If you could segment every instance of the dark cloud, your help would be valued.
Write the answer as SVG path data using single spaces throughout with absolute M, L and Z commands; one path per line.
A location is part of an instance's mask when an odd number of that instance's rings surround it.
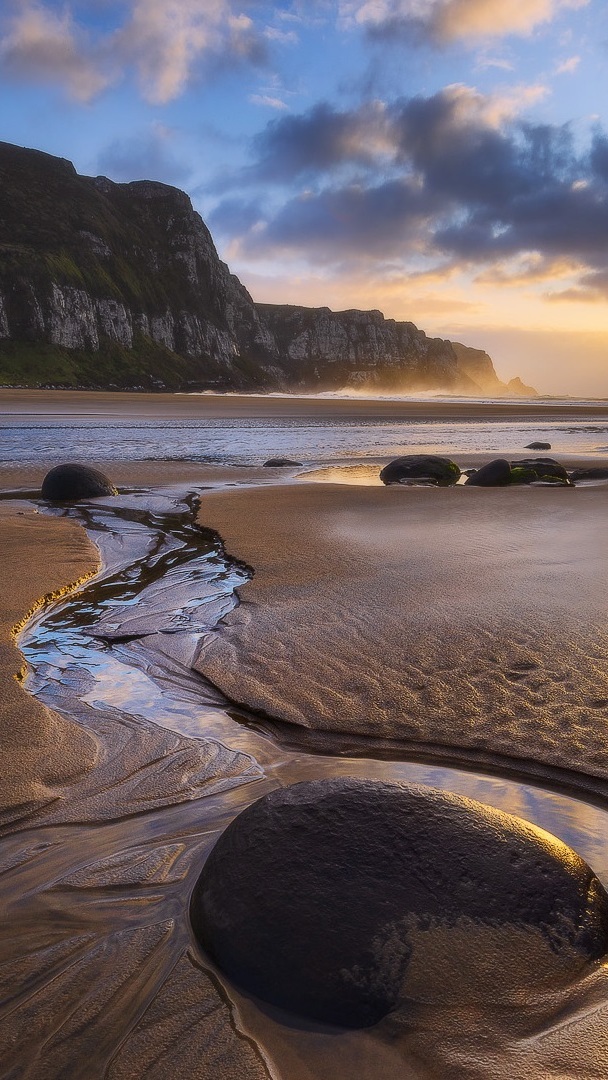
M 118 182 L 128 182 L 141 179 L 150 179 L 177 186 L 186 184 L 191 174 L 191 169 L 174 156 L 171 146 L 171 136 L 163 130 L 143 134 L 129 139 L 112 141 L 100 154 L 97 161 L 98 172 Z
M 601 276 L 608 267 L 608 136 L 598 128 L 585 151 L 576 146 L 568 126 L 534 125 L 517 120 L 509 103 L 487 98 L 468 88 L 455 85 L 432 96 L 403 99 L 385 107 L 376 104 L 345 112 L 320 104 L 303 116 L 282 118 L 269 125 L 253 144 L 255 160 L 247 176 L 265 187 L 299 181 L 309 188 L 284 202 L 278 210 L 256 211 L 256 230 L 239 234 L 244 247 L 255 254 L 288 249 L 338 263 L 346 255 L 369 259 L 398 254 L 448 258 L 478 266 L 531 252 L 547 258 L 564 258 L 587 267 L 578 286 L 590 296 L 606 288 Z M 224 230 L 231 230 L 221 209 L 217 212 Z M 357 173 L 356 183 L 347 169 Z
M 304 195 L 289 201 L 249 242 L 250 247 L 292 248 L 298 250 L 312 249 L 321 261 L 329 262 L 361 256 L 367 259 L 372 255 L 380 259 L 399 253 L 405 245 L 414 245 L 431 218 L 441 208 L 433 198 L 406 180 L 391 180 L 373 187 L 349 186 L 336 191 L 328 190 L 315 195 Z
M 345 163 L 371 165 L 378 161 L 377 137 L 386 120 L 381 106 L 372 104 L 355 111 L 341 112 L 326 103 L 319 103 L 307 114 L 299 116 L 286 116 L 271 122 L 264 131 L 254 139 L 253 148 L 256 162 L 250 174 L 258 179 L 291 180 L 299 176 L 329 171 Z

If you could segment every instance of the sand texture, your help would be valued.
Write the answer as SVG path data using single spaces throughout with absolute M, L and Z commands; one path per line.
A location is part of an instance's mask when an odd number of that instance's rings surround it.
M 1 389 L 0 413 L 13 417 L 68 416 L 73 419 L 82 417 L 144 419 L 167 419 L 301 416 L 348 417 L 354 420 L 373 417 L 396 419 L 450 419 L 523 418 L 540 421 L 548 417 L 608 417 L 608 404 L 600 401 L 586 404 L 545 401 L 524 401 L 488 402 L 474 399 L 450 401 L 422 401 L 343 397 L 299 397 L 295 395 L 276 396 L 272 395 L 131 393 L 92 391 Z
M 222 535 L 228 551 L 254 568 L 254 580 L 239 591 L 242 601 L 205 645 L 196 666 L 232 700 L 256 712 L 317 731 L 465 748 L 536 761 L 608 779 L 608 636 L 605 620 L 608 584 L 604 571 L 608 489 L 450 489 L 354 488 L 325 485 L 295 486 L 203 495 L 199 519 Z
M 118 485 L 203 490 L 200 521 L 223 535 L 228 552 L 255 568 L 254 579 L 240 590 L 242 604 L 208 638 L 198 666 L 232 698 L 276 717 L 276 742 L 245 726 L 232 739 L 187 736 L 116 707 L 95 718 L 84 693 L 78 725 L 43 706 L 13 678 L 24 663 L 10 631 L 43 596 L 95 571 L 98 553 L 75 522 L 37 514 L 27 499 L 0 502 L 3 600 L 0 643 L 3 758 L 0 918 L 7 931 L 0 939 L 0 1075 L 28 1080 L 338 1080 L 351 1075 L 359 1080 L 606 1080 L 608 968 L 600 964 L 561 981 L 551 972 L 538 995 L 526 991 L 546 960 L 543 943 L 526 933 L 519 942 L 469 920 L 447 932 L 440 924 L 424 931 L 424 962 L 411 971 L 408 1006 L 367 1031 L 324 1028 L 274 1011 L 235 989 L 195 944 L 187 917 L 189 898 L 209 851 L 237 813 L 275 787 L 318 776 L 352 775 L 406 778 L 409 767 L 431 774 L 431 767 L 380 758 L 385 747 L 404 759 L 426 746 L 449 758 L 479 754 L 523 773 L 536 762 L 554 762 L 606 793 L 605 725 L 608 718 L 605 546 L 608 488 L 567 490 L 430 491 L 305 484 L 263 469 L 211 468 L 188 462 L 97 462 Z M 395 404 L 172 396 L 5 391 L 0 415 L 166 419 L 201 416 L 396 416 Z M 573 799 L 569 823 L 605 853 L 602 810 Z M 403 403 L 398 416 L 483 416 L 488 407 Z M 39 489 L 45 467 L 0 466 L 0 484 L 6 489 Z M 478 797 L 498 805 L 504 780 L 461 772 L 459 781 L 479 784 Z M 524 988 L 512 978 L 516 954 L 530 965 Z M 542 800 L 521 784 L 521 815 Z M 69 671 L 57 702 L 79 690 Z M 518 416 L 520 407 L 498 405 L 493 416 Z M 193 703 L 200 684 L 189 669 Z M 134 604 L 132 623 L 143 616 Z
M 42 516 L 9 503 L 0 505 L 0 521 L 2 556 L 0 563 L 0 590 L 2 597 L 0 625 L 0 680 L 2 699 L 2 721 L 0 727 L 0 751 L 2 755 L 2 818 L 55 799 L 61 786 L 87 773 L 94 765 L 97 755 L 97 742 L 80 727 L 51 712 L 23 689 L 19 681 L 23 673 L 23 658 L 15 642 L 14 629 L 46 594 L 59 593 L 94 573 L 98 567 L 98 553 L 81 528 L 75 523 Z
M 37 514 L 28 502 L 6 501 L 1 504 L 3 600 L 0 645 L 3 761 L 0 920 L 9 930 L 0 941 L 0 1074 L 38 1080 L 187 1076 L 216 1080 L 258 1080 L 269 1075 L 257 1043 L 241 1030 L 230 999 L 216 975 L 191 954 L 186 912 L 191 873 L 197 874 L 206 851 L 234 814 L 251 800 L 248 788 L 261 774 L 252 759 L 214 741 L 191 739 L 115 710 L 113 716 L 95 720 L 94 710 L 83 708 L 84 727 L 46 708 L 14 678 L 24 664 L 11 630 L 50 593 L 61 592 L 98 569 L 98 552 L 74 521 Z M 210 803 L 206 813 L 198 807 L 199 800 Z

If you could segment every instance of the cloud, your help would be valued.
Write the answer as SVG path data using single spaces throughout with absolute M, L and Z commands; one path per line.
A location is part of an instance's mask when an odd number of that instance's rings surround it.
M 151 179 L 176 186 L 184 185 L 191 175 L 191 168 L 174 156 L 172 148 L 173 132 L 162 125 L 156 124 L 151 131 L 142 133 L 127 139 L 118 139 L 108 144 L 98 157 L 97 166 L 100 174 L 106 175 L 116 182 L 128 182 L 140 179 Z
M 566 59 L 557 65 L 555 72 L 557 74 L 569 74 L 575 72 L 581 61 L 581 57 L 577 54 Z
M 342 16 L 346 21 L 367 26 L 377 36 L 388 38 L 397 34 L 422 37 L 437 44 L 445 44 L 462 39 L 487 39 L 503 37 L 512 34 L 527 35 L 539 24 L 553 20 L 562 9 L 584 7 L 590 0 L 476 0 L 365 0 L 343 0 L 341 7 Z
M 253 147 L 256 163 L 245 175 L 258 180 L 289 181 L 299 176 L 333 169 L 344 162 L 375 165 L 383 152 L 391 152 L 390 135 L 385 107 L 379 102 L 373 102 L 353 111 L 340 111 L 325 102 L 317 105 L 308 114 L 286 117 L 275 121 L 254 139 Z
M 234 61 L 260 63 L 266 58 L 266 45 L 250 18 L 242 14 L 235 14 L 227 0 L 134 0 L 129 21 L 114 35 L 115 46 L 125 63 L 135 65 L 144 96 L 151 103 L 164 104 L 176 98 L 182 93 L 202 62 L 211 57 L 230 56 Z
M 56 83 L 65 87 L 70 96 L 81 102 L 88 102 L 110 84 L 112 78 L 104 51 L 96 48 L 75 25 L 68 11 L 58 14 L 37 3 L 25 3 L 5 22 L 4 33 L 0 41 L 0 58 L 6 74 L 27 81 Z
M 278 97 L 265 94 L 251 94 L 248 99 L 253 104 L 264 107 L 268 107 L 280 111 L 289 109 L 288 108 L 287 104 Z
M 261 65 L 267 62 L 269 42 L 261 29 L 230 0 L 131 0 L 118 8 L 126 13 L 123 22 L 111 32 L 100 33 L 92 39 L 72 16 L 67 6 L 59 14 L 51 4 L 29 0 L 14 0 L 15 14 L 4 21 L 0 50 L 4 71 L 10 76 L 31 81 L 55 82 L 63 86 L 72 98 L 86 103 L 120 77 L 134 69 L 144 98 L 152 104 L 164 104 L 177 98 L 203 69 L 220 63 Z
M 608 136 L 598 127 L 586 149 L 578 146 L 568 125 L 532 124 L 519 111 L 545 91 L 542 87 L 520 87 L 505 95 L 486 96 L 471 88 L 457 84 L 428 97 L 418 96 L 385 104 L 377 102 L 344 112 L 322 103 L 303 115 L 277 119 L 253 142 L 254 162 L 241 183 L 261 189 L 253 224 L 237 226 L 238 217 L 220 201 L 213 219 L 221 235 L 238 238 L 239 256 L 257 259 L 285 256 L 340 266 L 343 260 L 372 267 L 389 259 L 399 261 L 411 273 L 436 266 L 457 266 L 491 285 L 538 284 L 556 278 L 592 296 L 605 289 L 602 275 L 608 268 Z M 287 184 L 300 184 L 300 192 L 281 197 L 280 190 Z

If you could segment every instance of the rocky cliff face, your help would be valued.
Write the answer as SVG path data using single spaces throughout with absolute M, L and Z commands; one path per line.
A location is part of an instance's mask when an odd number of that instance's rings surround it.
M 218 257 L 210 233 L 182 191 L 151 181 L 116 184 L 105 178 L 79 176 L 69 161 L 6 144 L 0 144 L 0 382 L 4 384 L 160 388 L 265 389 L 332 389 L 345 385 L 381 388 L 442 388 L 473 392 L 486 391 L 476 377 L 478 368 L 497 391 L 501 387 L 488 356 L 480 366 L 467 347 L 428 337 L 412 324 L 384 319 L 381 313 L 255 304 L 245 288 Z

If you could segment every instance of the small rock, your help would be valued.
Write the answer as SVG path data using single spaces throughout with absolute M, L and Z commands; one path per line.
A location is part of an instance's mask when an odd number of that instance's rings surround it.
M 268 467 L 273 468 L 295 466 L 300 466 L 304 463 L 286 458 L 273 458 L 263 462 L 263 467 Z
M 570 480 L 574 482 L 578 481 L 593 480 L 601 480 L 608 479 L 608 467 L 597 467 L 579 468 L 570 471 L 568 475 Z
M 525 445 L 525 449 L 546 450 L 551 450 L 551 444 L 547 442 L 537 441 Z
M 42 497 L 51 501 L 68 501 L 114 495 L 118 494 L 117 490 L 107 476 L 100 471 L 85 465 L 68 463 L 56 466 L 47 473 L 43 481 L 41 491 Z

